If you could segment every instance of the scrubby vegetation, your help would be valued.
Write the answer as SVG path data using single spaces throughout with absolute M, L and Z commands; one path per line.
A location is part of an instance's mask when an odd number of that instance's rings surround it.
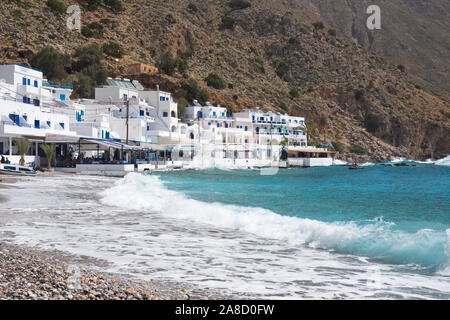
M 35 67 L 40 68 L 49 80 L 60 80 L 66 78 L 68 74 L 67 73 L 66 68 L 70 67 L 70 59 L 55 49 L 51 47 L 46 47 L 42 49 L 30 59 L 30 63 Z
M 47 0 L 46 3 L 47 6 L 52 10 L 57 13 L 61 14 L 65 13 L 66 9 L 66 6 L 61 2 L 57 0 Z
M 354 145 L 353 145 L 349 148 L 349 152 L 352 153 L 360 155 L 363 155 L 368 154 L 368 153 L 367 149 L 366 149 L 362 146 L 358 144 Z
M 116 58 L 122 58 L 125 53 L 125 51 L 120 44 L 117 43 L 112 41 L 108 41 L 110 42 L 104 44 L 102 47 L 102 49 L 105 55 Z
M 222 89 L 226 88 L 226 84 L 225 82 L 218 74 L 214 73 L 209 73 L 205 80 L 208 86 L 212 87 L 216 89 Z
M 186 92 L 186 99 L 190 102 L 188 103 L 193 103 L 193 100 L 198 100 L 200 104 L 205 104 L 208 100 L 210 96 L 209 97 L 209 92 L 205 89 L 200 87 L 196 79 L 190 78 L 192 79 L 189 79 L 183 83 L 182 87 Z

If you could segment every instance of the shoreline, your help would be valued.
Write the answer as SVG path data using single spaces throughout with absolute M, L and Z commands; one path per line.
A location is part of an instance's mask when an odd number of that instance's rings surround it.
M 9 243 L 3 240 L 0 244 L 0 300 L 190 300 L 190 292 L 179 285 L 166 282 L 148 281 L 132 278 L 124 275 L 95 271 L 84 264 L 72 263 L 75 258 L 58 251 L 50 252 L 31 247 Z M 75 257 L 82 260 L 83 256 Z

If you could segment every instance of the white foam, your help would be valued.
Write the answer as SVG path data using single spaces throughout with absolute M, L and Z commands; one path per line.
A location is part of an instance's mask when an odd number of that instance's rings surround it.
M 382 255 L 387 256 L 389 260 L 398 262 L 431 263 L 440 254 L 437 248 L 445 236 L 432 230 L 419 230 L 416 234 L 390 230 L 391 224 L 385 223 L 382 219 L 360 226 L 353 222 L 337 222 L 331 223 L 295 217 L 283 216 L 262 208 L 236 206 L 217 203 L 207 203 L 191 199 L 178 192 L 168 190 L 158 177 L 135 174 L 129 174 L 124 179 L 117 182 L 115 186 L 101 193 L 103 203 L 109 205 L 113 204 L 130 209 L 161 213 L 167 216 L 197 223 L 205 223 L 222 228 L 229 228 L 254 234 L 262 237 L 286 241 L 292 244 L 304 244 L 314 248 L 329 249 L 365 255 Z
M 434 164 L 440 166 L 450 166 L 450 155 L 448 155 L 448 156 L 442 159 L 435 161 Z

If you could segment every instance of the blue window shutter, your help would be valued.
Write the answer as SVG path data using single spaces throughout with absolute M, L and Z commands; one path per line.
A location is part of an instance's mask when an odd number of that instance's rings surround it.
M 48 121 L 47 122 L 48 127 L 51 127 L 51 123 L 52 122 Z
M 22 83 L 24 85 L 28 84 L 27 83 L 27 79 L 24 77 L 23 76 Z
M 25 97 L 23 97 L 23 103 L 27 103 L 27 98 Z
M 65 101 L 66 99 L 66 95 L 64 94 L 60 94 L 60 99 L 61 101 Z
M 34 87 L 38 87 L 38 82 L 36 79 L 34 82 Z
M 145 111 L 144 110 L 140 110 L 140 116 L 144 116 L 145 115 Z
M 60 125 L 64 130 L 64 123 L 60 123 Z
M 40 127 L 40 121 L 39 120 L 35 120 L 34 125 L 35 128 L 39 129 Z
M 31 80 L 29 79 L 27 79 L 27 85 L 30 85 L 31 84 Z

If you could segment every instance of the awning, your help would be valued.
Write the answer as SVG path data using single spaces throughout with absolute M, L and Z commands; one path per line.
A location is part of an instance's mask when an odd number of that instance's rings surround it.
M 112 140 L 93 139 L 89 138 L 81 138 L 79 143 L 83 145 L 87 144 L 91 144 L 100 145 L 107 148 L 112 148 L 122 150 L 122 149 L 128 151 L 139 151 L 148 150 L 148 148 L 144 148 L 137 146 L 133 146 Z

